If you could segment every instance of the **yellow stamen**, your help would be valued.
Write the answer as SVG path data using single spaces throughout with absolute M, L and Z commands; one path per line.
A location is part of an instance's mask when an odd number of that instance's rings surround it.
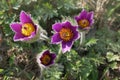
M 22 25 L 21 33 L 25 36 L 30 36 L 32 32 L 36 31 L 35 30 L 35 28 L 33 24 L 29 23 L 26 23 Z
M 46 65 L 50 62 L 51 58 L 49 55 L 44 55 L 41 59 L 41 63 L 45 65 Z
M 62 28 L 59 33 L 62 40 L 64 41 L 68 41 L 73 38 L 73 33 L 71 29 L 67 28 Z
M 78 25 L 83 28 L 85 28 L 89 26 L 89 21 L 87 19 L 83 19 L 79 21 L 78 20 Z

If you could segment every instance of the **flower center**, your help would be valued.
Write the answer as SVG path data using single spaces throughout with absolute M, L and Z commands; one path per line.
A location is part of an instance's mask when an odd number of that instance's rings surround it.
M 21 32 L 24 36 L 30 36 L 32 32 L 36 31 L 35 30 L 34 25 L 30 23 L 26 23 L 22 25 L 22 29 Z
M 89 25 L 89 21 L 87 19 L 83 19 L 79 21 L 78 20 L 78 25 L 83 28 L 90 26 Z
M 73 33 L 71 29 L 67 28 L 62 28 L 59 33 L 62 40 L 64 41 L 68 41 L 73 38 Z
M 51 60 L 51 57 L 50 56 L 46 54 L 47 55 L 43 55 L 42 59 L 41 57 L 41 62 L 43 65 L 47 65 Z

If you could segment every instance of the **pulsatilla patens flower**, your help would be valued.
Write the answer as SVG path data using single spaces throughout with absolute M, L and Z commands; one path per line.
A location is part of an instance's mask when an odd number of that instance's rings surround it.
M 57 44 L 62 43 L 62 52 L 65 53 L 66 51 L 70 51 L 70 50 L 72 46 L 74 41 L 78 39 L 80 36 L 77 30 L 77 27 L 76 26 L 72 26 L 70 22 L 67 21 L 62 23 L 57 23 L 53 24 L 52 28 L 55 32 L 55 34 L 53 35 L 51 40 L 52 44 Z
M 43 51 L 42 53 L 38 54 L 36 58 L 37 58 L 37 63 L 38 63 L 40 67 L 45 67 L 49 66 L 53 64 L 56 57 L 56 54 L 54 53 L 50 53 L 50 51 L 48 50 Z
M 87 11 L 83 9 L 80 14 L 80 15 L 75 17 L 75 19 L 77 22 L 80 29 L 85 30 L 90 29 L 90 28 L 94 21 L 93 18 L 93 14 L 95 14 L 91 11 L 92 12 L 87 12 Z
M 38 25 L 34 24 L 32 20 L 30 15 L 23 11 L 21 11 L 20 16 L 20 22 L 18 23 L 19 22 L 14 22 L 10 24 L 11 29 L 15 32 L 15 34 L 13 40 L 16 41 L 32 42 L 36 41 L 39 37 L 40 35 L 40 27 L 39 29 Z

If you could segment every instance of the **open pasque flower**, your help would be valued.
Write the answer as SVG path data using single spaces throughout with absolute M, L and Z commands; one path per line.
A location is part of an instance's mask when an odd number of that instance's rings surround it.
M 20 22 L 18 23 L 19 22 L 14 22 L 10 24 L 10 27 L 15 33 L 13 40 L 16 41 L 33 42 L 38 40 L 40 36 L 40 32 L 41 30 L 39 26 L 33 23 L 33 22 L 30 15 L 23 11 L 21 11 L 20 16 Z
M 50 53 L 50 51 L 48 50 L 43 51 L 42 53 L 38 54 L 36 58 L 37 58 L 37 62 L 40 67 L 47 67 L 53 64 L 56 57 L 56 54 L 54 53 Z
M 90 29 L 92 24 L 93 24 L 94 20 L 93 19 L 93 14 L 95 14 L 91 11 L 92 12 L 87 12 L 87 11 L 83 9 L 80 14 L 79 16 L 75 16 L 75 20 L 76 20 L 80 29 L 85 30 Z
M 53 44 L 57 44 L 62 43 L 62 52 L 64 53 L 68 51 L 70 51 L 71 48 L 75 40 L 79 39 L 80 36 L 77 30 L 77 27 L 76 26 L 72 26 L 70 22 L 66 21 L 67 22 L 59 23 L 55 23 L 52 27 L 52 28 L 55 32 L 56 33 L 52 36 L 51 43 Z

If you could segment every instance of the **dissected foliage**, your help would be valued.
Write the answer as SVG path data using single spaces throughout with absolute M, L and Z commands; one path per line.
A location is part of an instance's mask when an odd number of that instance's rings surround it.
M 57 45 L 52 45 L 45 41 L 39 42 L 35 42 L 30 44 L 19 42 L 14 42 L 13 40 L 13 36 L 14 34 L 10 28 L 9 24 L 15 21 L 19 21 L 19 14 L 21 10 L 23 10 L 31 14 L 34 21 L 40 25 L 41 25 L 41 27 L 47 31 L 49 37 L 51 37 L 52 31 L 52 26 L 55 22 L 59 22 L 67 20 L 66 19 L 70 21 L 74 24 L 76 24 L 74 21 L 74 16 L 79 14 L 83 7 L 89 11 L 94 11 L 95 16 L 94 19 L 95 19 L 93 27 L 88 33 L 87 31 L 85 45 L 81 47 L 79 47 L 79 40 L 74 44 L 72 49 L 71 52 L 68 52 L 62 55 L 59 61 L 60 62 L 55 63 L 55 65 L 49 68 L 44 73 L 44 80 L 119 80 L 120 78 L 120 45 L 120 22 L 119 24 L 120 18 L 120 10 L 119 12 L 120 6 L 120 0 L 1 0 L 0 3 L 0 80 L 39 80 L 40 75 L 41 71 L 36 62 L 35 58 L 37 54 L 46 49 L 49 49 L 57 54 L 59 46 Z

